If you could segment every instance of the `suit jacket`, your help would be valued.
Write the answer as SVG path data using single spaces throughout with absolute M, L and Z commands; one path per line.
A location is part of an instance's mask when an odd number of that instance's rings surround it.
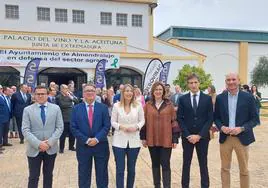
M 77 139 L 77 147 L 78 149 L 87 146 L 86 143 L 89 138 L 97 138 L 99 142 L 107 142 L 107 135 L 110 129 L 111 124 L 108 110 L 107 106 L 101 103 L 99 103 L 95 101 L 93 117 L 93 124 L 91 129 L 89 123 L 88 119 L 88 115 L 85 102 L 75 105 L 72 111 L 70 127 L 73 134 Z
M 11 98 L 12 110 L 13 117 L 14 116 L 20 118 L 22 117 L 24 108 L 27 106 L 29 106 L 31 103 L 31 95 L 27 93 L 26 95 L 27 97 L 26 103 L 24 100 L 22 96 L 20 91 L 19 91 L 15 93 L 14 93 Z
M 141 129 L 145 123 L 143 107 L 139 102 L 136 106 L 131 105 L 131 111 L 127 115 L 122 105 L 121 107 L 119 102 L 115 104 L 114 104 L 112 112 L 111 121 L 111 123 L 114 129 L 115 129 L 113 139 L 112 145 L 121 148 L 125 148 L 129 145 L 130 148 L 137 148 L 141 146 L 140 135 L 139 131 L 138 131 L 131 133 L 127 133 L 119 129 L 119 125 L 123 125 L 127 127 L 138 127 L 140 131 Z
M 0 125 L 9 121 L 11 117 L 11 112 L 9 108 L 5 99 L 3 97 L 5 96 L 0 96 Z
M 235 121 L 236 127 L 244 127 L 246 131 L 244 131 L 238 135 L 238 137 L 240 141 L 243 145 L 248 145 L 253 142 L 255 141 L 254 132 L 253 134 L 253 129 L 257 124 L 257 115 L 255 102 L 253 97 L 252 94 L 241 91 L 239 91 L 236 112 L 236 117 Z M 223 125 L 228 127 L 229 125 L 228 99 L 228 92 L 225 92 L 217 96 L 216 101 L 215 107 L 214 118 L 215 123 L 219 130 L 220 130 Z M 220 140 L 219 138 L 220 143 L 224 143 L 228 135 L 227 135 L 222 132 L 220 132 Z
M 56 105 L 51 103 L 47 103 L 46 118 L 45 126 L 43 125 L 41 117 L 41 110 L 38 104 L 34 103 L 24 109 L 22 123 L 22 132 L 25 138 L 28 142 L 27 149 L 27 156 L 32 157 L 36 157 L 39 153 L 39 146 L 41 141 L 47 140 L 50 147 L 46 152 L 50 155 L 57 153 L 58 149 L 58 141 L 63 131 L 63 123 L 62 116 L 60 108 Z
M 177 101 L 176 98 L 177 93 L 176 93 L 172 95 L 170 99 L 174 106 L 177 107 L 179 102 L 179 98 L 184 95 L 180 93 L 178 93 Z
M 191 102 L 191 98 L 190 93 L 184 95 L 179 98 L 179 109 L 177 112 L 177 117 L 180 125 L 182 129 L 182 133 L 183 137 L 187 137 L 192 134 L 197 134 L 201 136 L 201 138 L 209 138 L 209 130 L 213 122 L 213 108 L 212 101 L 211 97 L 207 95 L 202 92 L 200 92 L 199 102 L 198 103 L 198 107 L 196 113 L 194 111 Z

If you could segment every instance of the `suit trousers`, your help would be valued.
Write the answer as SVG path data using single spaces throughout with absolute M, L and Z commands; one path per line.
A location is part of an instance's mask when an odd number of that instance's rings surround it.
M 240 174 L 240 187 L 243 188 L 248 188 L 250 187 L 249 182 L 249 175 L 248 166 L 249 150 L 248 152 L 249 147 L 247 146 L 242 145 L 238 137 L 232 136 L 228 136 L 225 141 L 224 143 L 220 144 L 220 148 L 221 166 L 221 170 L 222 188 L 229 188 L 231 187 L 230 176 L 230 172 L 232 157 L 232 151 L 234 150 L 236 154 L 239 166 Z
M 93 158 L 94 160 L 96 179 L 96 183 L 98 188 L 108 188 L 108 162 L 110 153 L 109 150 L 109 146 L 107 141 L 103 142 L 99 142 L 96 146 L 92 147 L 86 145 L 86 144 L 82 146 L 77 143 L 76 151 L 78 163 L 78 178 L 79 188 L 89 188 L 91 187 L 92 165 Z
M 3 141 L 4 129 L 4 124 L 0 124 L 0 146 L 3 145 Z
M 3 139 L 3 145 L 8 144 L 8 140 L 9 126 L 9 121 L 2 124 L 4 125 L 3 129 L 3 137 L 0 139 Z
M 16 117 L 16 121 L 19 134 L 19 137 L 21 141 L 24 141 L 24 136 L 23 136 L 21 128 L 22 128 L 22 117 Z
M 194 147 L 196 150 L 200 169 L 201 183 L 201 188 L 208 188 L 209 186 L 209 176 L 207 162 L 209 139 L 200 139 L 199 143 L 194 144 L 190 143 L 187 139 L 188 138 L 183 137 L 182 139 L 183 155 L 183 159 L 182 178 L 182 188 L 189 188 L 190 180 L 190 172 L 191 164 L 193 153 Z
M 149 149 L 151 159 L 152 163 L 152 167 L 153 179 L 155 188 L 161 187 L 161 180 L 160 165 L 162 168 L 162 172 L 163 182 L 164 188 L 168 188 L 170 187 L 171 179 L 170 158 L 171 158 L 172 148 L 166 148 L 158 146 L 153 146 L 155 147 L 148 147 Z
M 42 168 L 43 174 L 43 188 L 52 188 L 53 182 L 53 172 L 56 155 L 57 154 L 49 155 L 45 152 L 41 152 L 35 157 L 28 157 L 29 172 L 28 187 L 29 188 L 37 188 L 39 179 L 41 166 L 41 165 L 43 161 L 43 170 Z
M 125 157 L 127 157 L 127 182 L 126 187 L 129 188 L 133 188 L 135 179 L 135 171 L 136 163 L 140 148 L 128 148 L 130 147 L 125 148 L 121 148 L 113 146 L 113 151 L 115 159 L 116 165 L 116 187 L 119 188 L 124 188 L 124 182 L 125 162 Z
M 68 135 L 69 139 L 69 149 L 73 149 L 74 147 L 75 139 L 70 129 L 70 123 L 68 122 L 64 122 L 64 129 L 62 134 L 60 138 L 60 150 L 64 150 L 65 144 L 65 139 Z

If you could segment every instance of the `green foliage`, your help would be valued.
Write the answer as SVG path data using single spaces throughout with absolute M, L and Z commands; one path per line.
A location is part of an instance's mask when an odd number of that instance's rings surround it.
M 180 86 L 183 91 L 187 91 L 188 89 L 187 83 L 187 79 L 188 75 L 194 73 L 199 76 L 200 82 L 200 90 L 203 91 L 209 87 L 212 83 L 212 79 L 210 74 L 206 74 L 204 70 L 202 68 L 188 65 L 184 65 L 182 69 L 179 72 L 176 78 L 173 82 L 174 85 L 180 85 Z
M 261 87 L 268 86 L 268 59 L 265 57 L 260 57 L 258 62 L 251 73 L 251 77 L 252 81 L 251 82 L 259 87 Z

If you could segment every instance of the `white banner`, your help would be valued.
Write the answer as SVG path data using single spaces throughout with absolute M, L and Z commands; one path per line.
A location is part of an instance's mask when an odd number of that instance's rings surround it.
M 154 59 L 152 60 L 151 60 L 147 67 L 144 78 L 144 82 L 143 87 L 144 91 L 146 91 L 150 92 L 152 86 L 154 82 L 158 81 L 161 72 L 164 67 L 163 68 L 163 63 L 158 59 Z
M 25 50 L 7 49 L 1 50 L 0 48 L 0 66 L 25 67 L 29 61 L 35 58 L 41 58 L 40 67 L 57 67 L 80 68 L 95 68 L 100 59 L 107 59 L 106 69 L 115 69 L 119 68 L 120 54 L 108 53 L 82 52 L 47 51 L 41 50 Z
M 62 34 L 44 33 L 24 32 L 6 31 L 0 31 L 0 40 L 1 48 L 5 48 L 10 49 L 15 48 L 37 50 L 52 50 L 85 51 L 91 51 L 120 52 L 124 52 L 126 49 L 126 38 L 124 37 L 95 36 L 87 35 Z

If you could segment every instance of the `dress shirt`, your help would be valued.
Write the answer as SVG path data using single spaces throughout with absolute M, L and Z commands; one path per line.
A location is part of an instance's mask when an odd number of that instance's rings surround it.
M 89 105 L 93 105 L 92 106 L 93 118 L 94 116 L 94 111 L 95 101 L 94 101 L 90 104 L 85 101 L 84 102 L 86 106 L 87 114 L 88 117 L 89 107 Z M 88 139 L 85 144 L 88 144 L 89 142 L 92 138 L 88 138 Z M 97 142 L 98 144 L 99 142 L 100 141 L 96 138 L 95 138 Z M 94 119 L 93 120 L 94 122 Z M 92 126 L 93 128 L 93 125 Z
M 190 92 L 191 102 L 193 108 L 193 95 L 196 95 L 197 108 L 198 107 L 200 95 L 200 91 L 198 91 L 198 92 L 194 94 L 195 93 Z
M 230 128 L 234 128 L 236 127 L 235 123 L 236 117 L 236 111 L 237 107 L 238 95 L 239 91 L 234 95 L 232 95 L 229 91 L 228 94 L 228 106 L 229 122 L 229 126 Z
M 140 136 L 139 135 L 139 131 L 144 125 L 145 124 L 144 113 L 142 105 L 139 102 L 135 107 L 132 103 L 129 113 L 126 113 L 123 106 L 120 105 L 120 101 L 119 103 L 114 104 L 112 111 L 111 122 L 112 126 L 116 129 L 115 130 L 112 143 L 113 146 L 121 148 L 125 148 L 129 145 L 130 148 L 137 148 L 141 146 Z M 125 127 L 134 127 L 139 129 L 136 132 L 128 133 L 120 129 L 120 125 L 122 125 Z
M 47 105 L 48 102 L 47 102 L 43 104 L 38 104 L 39 110 L 40 108 L 40 112 L 41 114 L 41 110 L 40 106 L 43 106 L 41 105 L 45 106 L 44 111 L 45 109 L 45 115 L 47 115 L 47 107 L 48 103 Z
M 22 92 L 21 90 L 20 92 L 24 101 L 26 102 L 27 100 L 27 94 Z

